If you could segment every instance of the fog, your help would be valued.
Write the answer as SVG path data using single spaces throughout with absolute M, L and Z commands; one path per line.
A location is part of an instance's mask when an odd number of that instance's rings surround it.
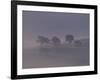
M 89 65 L 89 14 L 71 13 L 64 13 L 48 12 L 30 11 L 23 11 L 23 44 L 22 42 L 23 48 L 23 55 L 22 59 L 23 64 L 23 68 L 36 68 L 53 67 L 57 67 L 74 66 L 82 66 Z M 43 36 L 49 39 L 50 41 L 49 43 L 39 44 L 41 43 L 37 42 L 38 36 Z M 69 34 L 73 35 L 74 39 L 72 43 L 71 44 L 67 43 L 66 42 L 65 37 L 68 33 Z M 61 42 L 60 41 L 60 45 L 54 46 L 52 42 L 52 37 L 54 37 L 54 36 L 58 37 Z M 75 41 L 77 41 L 77 40 L 82 43 L 78 46 L 75 45 Z

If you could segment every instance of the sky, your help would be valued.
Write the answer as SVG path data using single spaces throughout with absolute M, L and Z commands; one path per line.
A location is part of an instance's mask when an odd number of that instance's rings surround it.
M 36 41 L 37 40 L 37 36 L 41 35 L 42 36 L 48 37 L 50 39 L 54 36 L 56 36 L 60 38 L 62 42 L 63 41 L 65 40 L 65 35 L 70 34 L 74 35 L 75 39 L 80 39 L 89 38 L 89 14 L 75 13 L 69 13 L 65 12 L 67 13 L 55 12 L 46 12 L 40 11 L 42 12 L 38 11 L 23 11 L 22 16 L 23 14 L 22 22 L 23 20 L 23 44 L 25 48 L 32 48 L 37 46 L 38 45 Z

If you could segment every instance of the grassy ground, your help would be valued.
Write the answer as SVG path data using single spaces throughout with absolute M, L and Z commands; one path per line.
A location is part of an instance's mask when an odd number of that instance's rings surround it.
M 54 48 L 46 49 L 48 48 L 43 48 L 39 49 L 41 48 L 35 49 L 27 49 L 23 50 L 23 68 L 38 68 L 53 67 L 58 67 L 73 66 L 82 66 L 89 65 L 89 48 L 87 47 L 74 47 L 72 48 Z

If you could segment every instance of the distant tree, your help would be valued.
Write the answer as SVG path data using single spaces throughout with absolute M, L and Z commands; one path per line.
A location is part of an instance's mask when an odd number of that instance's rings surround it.
M 38 36 L 37 42 L 41 43 L 40 44 L 40 45 L 47 44 L 51 41 L 46 37 L 42 36 Z
M 82 44 L 80 40 L 76 40 L 75 42 L 74 40 L 74 43 L 76 47 L 80 47 Z
M 53 38 L 52 36 L 52 41 L 53 45 L 57 46 L 61 44 L 61 42 L 59 38 L 55 36 Z
M 70 45 L 74 39 L 74 36 L 70 34 L 66 35 L 65 37 L 66 43 L 67 41 Z

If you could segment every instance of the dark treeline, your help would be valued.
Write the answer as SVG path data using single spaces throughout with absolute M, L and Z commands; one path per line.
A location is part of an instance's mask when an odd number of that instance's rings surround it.
M 54 36 L 50 39 L 46 37 L 38 35 L 40 36 L 37 37 L 37 41 L 41 46 L 46 45 L 59 46 L 62 44 L 64 43 L 62 42 L 61 42 L 60 38 L 56 36 Z M 80 40 L 75 40 L 75 38 L 72 34 L 68 34 L 66 35 L 64 40 L 67 45 L 70 45 L 81 46 L 82 44 Z

